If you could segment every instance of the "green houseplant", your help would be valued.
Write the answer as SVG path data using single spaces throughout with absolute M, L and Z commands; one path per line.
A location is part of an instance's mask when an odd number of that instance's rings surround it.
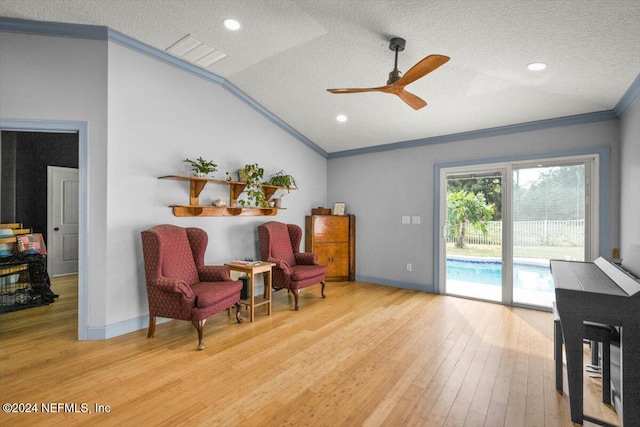
M 297 188 L 297 185 L 293 176 L 288 174 L 283 170 L 280 171 L 272 175 L 269 180 L 268 184 L 272 185 L 286 188 L 288 193 L 292 188 Z
M 258 182 L 263 179 L 264 173 L 264 169 L 259 166 L 257 162 L 253 164 L 247 164 L 238 171 L 238 177 L 241 182 L 253 183 Z
M 262 181 L 264 174 L 264 169 L 260 167 L 257 163 L 252 164 L 247 164 L 238 171 L 239 180 L 246 183 L 246 187 L 243 191 L 246 195 L 246 200 L 239 200 L 238 202 L 242 207 L 249 206 L 264 207 L 266 203 L 264 192 L 262 188 Z
M 198 157 L 195 161 L 188 158 L 183 161 L 190 164 L 191 170 L 194 176 L 203 177 L 213 172 L 217 171 L 217 165 L 213 161 L 209 161 L 205 160 L 201 157 Z

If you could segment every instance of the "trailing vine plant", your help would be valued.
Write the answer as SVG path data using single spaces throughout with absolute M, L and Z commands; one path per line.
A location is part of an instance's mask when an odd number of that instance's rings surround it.
M 243 168 L 239 170 L 239 179 L 247 184 L 243 191 L 246 195 L 246 200 L 239 200 L 238 204 L 243 207 L 249 206 L 262 207 L 266 207 L 266 201 L 263 189 L 262 188 L 262 181 L 264 173 L 264 169 L 260 167 L 257 163 L 252 164 L 246 164 Z

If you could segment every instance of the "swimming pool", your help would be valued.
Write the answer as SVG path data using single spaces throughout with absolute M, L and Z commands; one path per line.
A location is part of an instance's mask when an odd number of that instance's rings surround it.
M 490 260 L 447 258 L 446 270 L 447 274 L 447 279 L 478 283 L 487 285 L 498 286 L 502 286 L 502 263 Z M 514 288 L 545 292 L 554 291 L 554 283 L 549 265 L 520 262 L 514 262 Z

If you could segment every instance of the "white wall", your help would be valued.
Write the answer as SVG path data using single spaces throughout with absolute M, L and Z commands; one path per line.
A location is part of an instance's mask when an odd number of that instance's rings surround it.
M 331 159 L 328 168 L 328 202 L 345 201 L 349 212 L 357 215 L 357 278 L 428 291 L 434 288 L 433 220 L 438 204 L 434 199 L 434 165 L 444 163 L 485 159 L 489 162 L 525 157 L 547 156 L 551 153 L 558 153 L 595 148 L 608 147 L 611 163 L 610 186 L 600 190 L 608 193 L 610 198 L 609 217 L 618 219 L 619 189 L 619 135 L 618 120 L 561 127 L 453 142 Z M 613 220 L 604 234 L 611 237 L 605 246 L 616 247 L 619 234 L 618 221 Z M 420 216 L 420 224 L 401 225 L 402 215 Z M 406 271 L 406 263 L 412 263 L 412 272 Z
M 621 257 L 625 257 L 625 251 L 631 243 L 640 244 L 640 190 L 639 186 L 640 180 L 640 97 L 637 97 L 634 102 L 625 112 L 621 120 L 621 203 L 620 226 L 620 241 Z
M 146 326 L 147 302 L 139 232 L 150 226 L 162 223 L 202 227 L 208 232 L 211 240 L 206 256 L 207 262 L 220 263 L 239 257 L 258 257 L 256 225 L 272 219 L 304 226 L 304 217 L 312 207 L 326 204 L 326 160 L 236 97 L 215 84 L 112 42 L 0 32 L 0 119 L 83 121 L 88 123 L 88 239 L 87 261 L 88 279 L 88 326 L 91 337 L 108 337 Z M 183 158 L 199 156 L 217 161 L 220 171 L 234 171 L 246 163 L 260 163 L 268 175 L 282 169 L 295 176 L 300 190 L 293 191 L 282 200 L 286 210 L 273 217 L 176 218 L 172 215 L 169 204 L 188 204 L 188 183 L 158 180 L 158 176 L 185 172 Z M 205 187 L 200 200 L 206 204 L 218 197 L 229 198 L 226 186 Z

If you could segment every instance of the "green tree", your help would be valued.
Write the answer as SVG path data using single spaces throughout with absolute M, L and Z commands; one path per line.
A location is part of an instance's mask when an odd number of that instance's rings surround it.
M 461 190 L 460 191 L 447 193 L 447 220 L 451 231 L 456 239 L 455 247 L 461 248 L 465 247 L 464 241 L 467 227 L 469 225 L 476 229 L 479 229 L 486 237 L 487 233 L 487 222 L 492 219 L 495 211 L 495 205 L 491 204 L 487 204 L 483 193 L 474 193 Z
M 579 220 L 585 218 L 585 186 L 584 167 L 580 165 L 571 165 L 567 166 L 538 168 L 539 176 L 533 181 L 527 182 L 522 185 L 518 181 L 518 173 L 515 171 L 514 185 L 513 220 L 519 221 L 566 220 Z
M 447 192 L 457 192 L 462 190 L 473 193 L 483 193 L 487 203 L 495 206 L 493 220 L 501 220 L 501 206 L 502 202 L 501 198 L 502 192 L 501 186 L 502 178 L 498 175 L 493 176 L 464 178 L 460 177 L 451 177 L 447 179 Z

